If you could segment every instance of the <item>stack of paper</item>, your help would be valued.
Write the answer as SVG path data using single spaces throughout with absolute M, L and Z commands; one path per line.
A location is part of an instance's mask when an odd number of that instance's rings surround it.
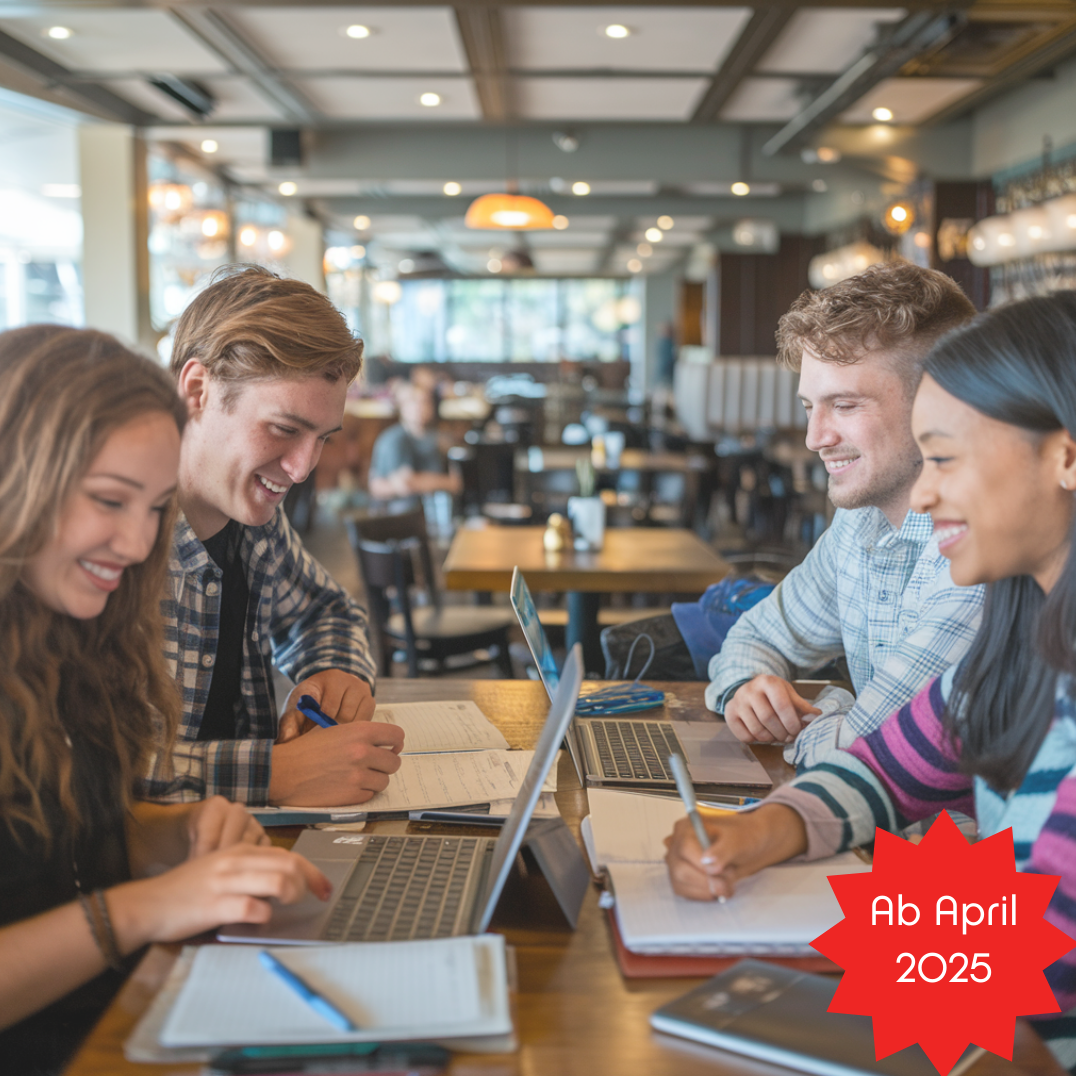
M 793 956 L 816 955 L 809 942 L 840 921 L 843 915 L 828 883 L 828 875 L 870 871 L 870 867 L 852 853 L 810 863 L 790 863 L 772 867 L 737 882 L 735 895 L 723 904 L 686 900 L 673 893 L 664 861 L 664 839 L 684 812 L 683 805 L 672 799 L 594 788 L 587 791 L 591 812 L 583 831 L 593 863 L 607 872 L 615 900 L 615 915 L 626 948 L 637 953 L 729 955 L 759 954 Z
M 499 934 L 421 941 L 366 943 L 272 949 L 280 961 L 346 1014 L 361 1031 L 345 1032 L 338 1030 L 259 963 L 259 947 L 244 945 L 207 945 L 199 948 L 188 976 L 159 1034 L 160 1045 L 167 1047 L 187 1047 L 363 1041 L 440 1040 L 475 1036 L 504 1035 L 511 1031 L 504 940 Z

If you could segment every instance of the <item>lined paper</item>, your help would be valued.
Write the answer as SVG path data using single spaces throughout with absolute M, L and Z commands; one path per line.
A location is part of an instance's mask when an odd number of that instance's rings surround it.
M 494 749 L 507 750 L 509 745 L 503 735 L 485 716 L 476 704 L 469 700 L 459 700 L 377 705 L 372 720 L 396 725 L 402 728 L 405 734 L 404 753 L 450 752 Z
M 315 947 L 276 947 L 271 950 L 283 963 L 345 1012 L 362 1031 L 341 1033 L 259 963 L 257 945 L 212 945 L 199 948 L 189 975 L 161 1031 L 160 1043 L 168 1047 L 274 1044 L 349 1041 L 389 1041 L 507 1034 L 511 1029 L 508 1003 L 504 940 L 500 934 L 421 941 L 362 943 Z

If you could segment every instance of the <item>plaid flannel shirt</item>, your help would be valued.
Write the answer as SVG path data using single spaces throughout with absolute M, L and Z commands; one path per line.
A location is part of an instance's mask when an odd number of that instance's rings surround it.
M 774 592 L 747 613 L 730 630 L 720 652 L 710 660 L 706 705 L 721 713 L 739 686 L 761 674 L 772 674 L 787 680 L 802 678 L 836 658 L 845 657 L 857 696 L 853 703 L 811 722 L 786 750 L 786 759 L 801 769 L 835 747 L 844 747 L 880 726 L 887 717 L 908 701 L 929 680 L 964 656 L 979 626 L 984 588 L 957 586 L 951 580 L 948 561 L 938 550 L 930 515 L 910 512 L 896 530 L 878 508 L 840 510 L 802 564 L 791 571 Z
M 278 726 L 272 671 L 273 665 L 295 682 L 321 671 L 338 668 L 374 683 L 375 667 L 369 651 L 366 613 L 308 552 L 280 509 L 266 526 L 243 528 L 240 552 L 249 587 L 241 692 L 235 741 L 198 741 L 198 729 L 208 697 L 218 642 L 222 574 L 182 515 L 176 525 L 167 588 L 161 605 L 165 624 L 165 655 L 182 693 L 182 715 L 171 759 L 159 752 L 139 790 L 143 799 L 190 801 L 217 794 L 252 805 L 266 805 L 271 771 L 271 752 Z

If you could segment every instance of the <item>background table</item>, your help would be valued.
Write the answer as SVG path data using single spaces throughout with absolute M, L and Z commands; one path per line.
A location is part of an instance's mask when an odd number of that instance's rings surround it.
M 787 1076 L 789 1071 L 653 1033 L 647 1022 L 652 1010 L 699 984 L 700 978 L 624 981 L 615 964 L 605 914 L 598 907 L 596 885 L 586 896 L 577 930 L 505 930 L 517 953 L 518 981 L 515 1010 L 520 1049 L 511 1055 L 455 1054 L 449 1071 L 454 1076 L 746 1076 Z M 67 1070 L 68 1076 L 198 1076 L 198 1065 L 142 1066 L 125 1062 L 121 1046 L 168 972 L 178 952 L 178 946 L 154 946 Z M 394 702 L 472 698 L 501 730 L 513 748 L 533 748 L 549 705 L 540 683 L 526 681 L 385 680 L 378 698 Z M 1018 1024 L 1018 1067 L 990 1054 L 970 1069 L 972 1076 L 1009 1076 L 1021 1072 L 1045 1076 L 1064 1076 L 1064 1072 L 1026 1024 Z M 671 683 L 659 685 L 667 692 L 666 718 L 717 720 L 703 708 L 703 684 Z M 566 753 L 562 753 L 556 798 L 562 814 L 575 834 L 588 806 Z M 777 782 L 791 775 L 777 747 L 757 747 L 756 753 Z M 407 823 L 371 823 L 371 832 L 402 832 Z
M 606 530 L 603 550 L 587 553 L 571 550 L 549 553 L 542 546 L 543 527 L 491 527 L 459 529 L 454 537 L 444 564 L 445 585 L 452 589 L 508 592 L 514 567 L 518 565 L 532 592 L 567 591 L 569 614 L 567 645 L 582 642 L 586 669 L 594 672 L 603 669 L 596 621 L 601 593 L 668 592 L 698 595 L 730 572 L 730 566 L 690 530 L 673 528 L 619 528 Z

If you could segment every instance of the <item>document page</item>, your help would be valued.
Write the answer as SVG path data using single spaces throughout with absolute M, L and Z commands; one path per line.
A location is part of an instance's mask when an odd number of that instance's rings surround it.
M 663 839 L 672 832 L 674 824 L 687 813 L 679 797 L 658 797 L 600 788 L 590 788 L 587 793 L 590 810 L 590 820 L 594 843 L 596 871 L 613 862 L 661 862 L 665 852 Z
M 189 975 L 160 1033 L 160 1043 L 169 1047 L 243 1044 L 258 1045 L 319 1042 L 424 1040 L 500 1034 L 510 1032 L 504 939 L 500 934 L 421 941 L 362 943 L 315 947 L 273 948 L 272 952 L 284 965 L 344 1012 L 361 1031 L 346 1033 L 335 1028 L 259 962 L 259 947 L 247 945 L 206 945 L 199 948 Z
M 391 777 L 388 788 L 363 804 L 334 807 L 330 811 L 335 815 L 403 811 L 457 806 L 501 800 L 514 800 L 522 785 L 524 776 L 534 756 L 534 751 L 491 750 L 487 751 L 407 755 L 401 756 L 401 769 Z M 329 808 L 283 807 L 284 812 L 326 814 Z M 553 766 L 543 790 L 556 791 L 556 766 Z
M 811 863 L 792 863 L 772 867 L 738 882 L 735 895 L 723 904 L 688 900 L 674 895 L 664 863 L 610 863 L 608 870 L 614 892 L 617 919 L 626 948 L 636 952 L 731 954 L 815 955 L 808 943 L 841 920 L 843 914 L 828 882 L 828 875 L 867 872 L 871 868 L 851 852 Z
M 452 752 L 494 749 L 507 750 L 509 746 L 503 735 L 486 717 L 472 700 L 425 702 L 402 704 L 378 704 L 372 720 L 401 726 L 405 734 L 404 753 Z

